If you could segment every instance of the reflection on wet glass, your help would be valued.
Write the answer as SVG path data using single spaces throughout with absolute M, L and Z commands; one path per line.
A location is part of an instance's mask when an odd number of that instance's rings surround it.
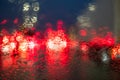
M 23 24 L 19 25 L 20 23 L 18 18 L 14 18 L 13 22 L 14 26 L 19 26 L 19 30 L 15 30 L 13 29 L 10 33 L 8 30 L 4 29 L 0 30 L 0 80 L 120 80 L 119 74 L 120 70 L 120 47 L 119 40 L 115 39 L 119 35 L 115 35 L 107 26 L 112 22 L 106 21 L 110 18 L 109 15 L 111 13 L 107 14 L 104 10 L 102 13 L 102 8 L 105 8 L 109 13 L 108 7 L 104 6 L 107 5 L 103 3 L 101 7 L 98 0 L 97 2 L 99 3 L 92 4 L 94 3 L 89 3 L 86 9 L 83 13 L 79 15 L 79 13 L 75 13 L 76 17 L 76 22 L 72 25 L 66 25 L 65 26 L 64 21 L 60 20 L 57 21 L 56 30 L 53 25 L 52 22 L 47 22 L 45 23 L 47 27 L 45 31 L 38 31 L 35 27 L 37 22 L 39 22 L 38 12 L 40 9 L 38 0 L 30 0 L 30 2 L 27 0 L 8 0 L 9 2 L 21 5 L 22 10 Z M 0 22 L 0 27 L 7 26 L 10 20 L 6 19 L 2 19 Z M 43 15 L 41 19 L 47 18 L 46 14 L 43 14 Z M 97 15 L 100 11 L 100 15 L 97 16 Z M 115 32 L 116 31 L 120 32 L 117 30 L 117 26 Z M 96 26 L 100 24 L 100 27 Z M 68 29 L 63 29 L 66 27 Z M 116 4 L 118 5 L 117 1 Z M 46 1 L 48 0 L 43 0 Z M 69 17 L 71 16 L 66 16 Z M 109 25 L 112 26 L 114 25 Z

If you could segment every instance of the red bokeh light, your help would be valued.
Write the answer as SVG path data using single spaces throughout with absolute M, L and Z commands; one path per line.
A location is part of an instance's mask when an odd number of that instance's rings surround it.
M 75 48 L 79 49 L 84 53 L 88 52 L 90 47 L 92 47 L 96 48 L 96 46 L 101 49 L 102 48 L 106 47 L 110 47 L 114 45 L 115 41 L 113 37 L 111 36 L 112 34 L 108 32 L 107 35 L 103 34 L 99 35 L 95 29 L 91 30 L 90 38 L 88 35 L 89 35 L 87 29 L 83 28 L 79 31 L 79 35 L 83 37 L 81 37 L 84 41 L 84 38 L 88 40 L 89 41 L 84 42 L 80 42 L 80 45 L 78 41 L 82 39 L 74 39 L 70 40 L 65 32 L 65 30 L 63 30 L 63 26 L 64 24 L 62 20 L 58 20 L 57 25 L 57 30 L 53 30 L 52 28 L 49 28 L 53 26 L 52 25 L 51 23 L 45 25 L 49 27 L 44 35 L 43 33 L 41 37 L 40 35 L 41 35 L 39 31 L 37 33 L 35 29 L 35 28 L 28 29 L 24 30 L 27 32 L 25 33 L 20 32 L 22 31 L 16 31 L 11 34 L 9 34 L 7 30 L 3 29 L 1 32 L 1 47 L 0 45 L 1 50 L 1 54 L 10 55 L 13 60 L 13 62 L 17 54 L 22 59 L 27 59 L 31 60 L 33 59 L 35 55 L 39 53 L 41 49 L 46 50 L 47 56 L 49 60 L 54 62 L 57 59 L 61 60 L 63 63 L 66 62 L 67 58 L 68 58 L 68 54 L 66 54 L 69 48 L 72 50 Z M 112 58 L 117 56 L 116 55 L 120 54 L 120 48 L 117 47 L 117 49 L 113 47 Z M 18 24 L 18 20 L 17 18 L 13 21 L 15 23 L 13 24 Z M 4 21 L 0 23 L 1 24 L 6 24 L 7 21 L 5 20 L 6 21 L 2 20 Z M 29 33 L 31 34 L 32 32 L 32 35 L 29 35 Z M 77 35 L 72 35 L 75 36 L 79 36 Z M 101 28 L 100 30 L 102 31 Z M 28 32 L 29 31 L 31 32 Z
M 80 50 L 84 53 L 88 52 L 89 48 L 88 43 L 86 42 L 81 42 L 80 46 Z
M 9 36 L 4 36 L 2 41 L 4 45 L 5 44 L 9 42 Z
M 13 22 L 14 24 L 18 24 L 19 21 L 18 18 L 15 18 Z
M 55 39 L 49 39 L 47 43 L 47 46 L 49 49 L 57 51 L 62 50 L 67 46 L 67 44 L 66 40 L 61 39 L 61 38 L 57 36 L 55 37 L 53 38 Z
M 95 37 L 90 40 L 90 46 L 98 46 L 99 48 L 108 47 L 112 47 L 115 43 L 115 41 L 113 37 L 109 37 L 105 36 L 107 37 Z
M 37 38 L 41 35 L 37 33 L 39 32 L 36 32 L 33 36 L 25 35 L 22 33 L 18 31 L 13 32 L 15 33 L 9 34 L 5 34 L 1 36 L 1 44 L 0 48 L 1 50 L 1 54 L 5 55 L 3 56 L 7 55 L 11 56 L 11 57 L 14 63 L 15 60 L 13 60 L 17 57 L 16 56 L 22 59 L 29 59 L 33 60 L 33 59 L 37 52 L 40 48 L 40 46 L 42 42 L 40 41 L 43 41 L 39 39 L 41 38 Z
M 87 31 L 85 29 L 81 29 L 79 32 L 80 36 L 84 37 L 87 36 Z
M 66 35 L 65 35 L 63 30 L 59 30 L 55 31 L 51 29 L 50 30 L 49 28 L 48 33 L 47 39 L 46 46 L 48 50 L 56 51 L 60 51 L 64 50 L 67 46 L 67 40 Z
M 5 19 L 0 22 L 1 25 L 4 25 L 9 21 Z

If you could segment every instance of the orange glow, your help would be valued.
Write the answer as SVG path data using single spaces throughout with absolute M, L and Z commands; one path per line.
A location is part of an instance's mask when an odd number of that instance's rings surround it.
M 116 59 L 119 54 L 120 56 L 120 44 L 117 45 L 111 49 L 111 57 L 112 59 Z
M 26 40 L 25 40 L 19 44 L 19 46 L 18 50 L 22 52 L 26 52 L 28 48 L 28 44 Z
M 16 35 L 16 40 L 19 42 L 23 40 L 24 37 L 22 35 L 18 35 L 17 37 Z

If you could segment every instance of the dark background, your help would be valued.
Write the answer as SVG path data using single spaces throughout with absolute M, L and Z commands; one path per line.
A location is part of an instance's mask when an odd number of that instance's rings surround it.
M 40 10 L 38 15 L 39 25 L 43 26 L 48 22 L 53 23 L 51 24 L 56 24 L 56 21 L 60 19 L 62 20 L 68 25 L 74 24 L 76 21 L 76 17 L 81 14 L 82 14 L 85 9 L 87 8 L 88 4 L 89 3 L 94 2 L 96 1 L 90 0 L 38 0 L 40 4 Z M 21 23 L 22 21 L 22 4 L 24 3 L 18 3 L 18 1 L 21 1 L 19 0 L 10 0 L 15 2 L 11 2 L 7 0 L 0 0 L 0 21 L 2 21 L 4 19 L 8 19 L 10 21 L 14 20 L 16 17 L 20 19 Z M 22 1 L 24 1 L 24 0 L 20 0 Z M 42 28 L 41 26 L 40 28 Z

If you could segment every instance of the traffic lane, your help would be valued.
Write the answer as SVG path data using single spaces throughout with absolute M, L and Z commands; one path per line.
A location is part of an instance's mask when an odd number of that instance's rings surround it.
M 45 56 L 40 54 L 38 60 L 35 62 L 28 62 L 24 61 L 20 63 L 15 65 L 11 65 L 8 69 L 4 69 L 4 67 L 1 68 L 1 75 L 2 79 L 11 80 L 11 79 L 18 80 L 27 80 L 25 79 L 34 80 L 62 80 L 60 79 L 65 80 L 98 80 L 118 80 L 120 79 L 119 74 L 120 76 L 120 73 L 111 68 L 111 64 L 105 64 L 98 61 L 99 62 L 91 60 L 90 61 L 90 57 L 86 54 L 82 54 L 81 52 L 77 51 L 71 51 L 67 56 L 66 54 L 66 58 L 64 57 L 57 58 L 53 63 L 52 63 L 48 61 L 47 60 Z M 64 61 L 62 61 L 62 64 L 60 60 L 62 58 L 66 60 Z M 115 67 L 118 65 L 114 66 Z

